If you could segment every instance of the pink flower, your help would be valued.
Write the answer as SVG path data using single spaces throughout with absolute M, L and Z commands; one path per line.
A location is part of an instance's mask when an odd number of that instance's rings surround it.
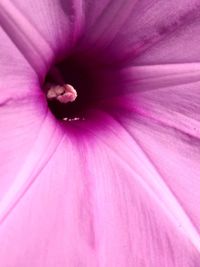
M 200 210 L 199 206 L 200 192 L 200 160 L 199 156 L 200 102 L 200 6 L 198 0 L 100 0 L 33 0 L 0 0 L 0 7 L 0 119 L 0 149 L 1 153 L 0 170 L 0 266 L 5 267 L 180 267 L 200 267 Z M 63 82 L 59 82 L 59 74 Z

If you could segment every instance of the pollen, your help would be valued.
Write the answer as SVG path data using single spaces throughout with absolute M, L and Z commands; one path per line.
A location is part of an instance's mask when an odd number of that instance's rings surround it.
M 46 86 L 47 94 L 47 96 L 46 94 L 48 100 L 56 100 L 62 103 L 66 104 L 66 103 L 75 101 L 75 100 L 77 96 L 77 92 L 72 85 L 68 84 L 59 85 L 55 85 L 47 84 Z

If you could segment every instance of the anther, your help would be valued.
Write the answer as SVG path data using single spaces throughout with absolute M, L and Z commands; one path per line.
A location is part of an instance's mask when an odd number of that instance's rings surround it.
M 76 97 L 77 97 L 77 93 L 73 86 L 72 86 L 68 84 L 58 85 L 54 85 L 48 84 L 46 85 L 47 95 L 47 99 L 51 100 L 55 100 L 55 99 L 62 103 L 66 103 L 75 101 Z

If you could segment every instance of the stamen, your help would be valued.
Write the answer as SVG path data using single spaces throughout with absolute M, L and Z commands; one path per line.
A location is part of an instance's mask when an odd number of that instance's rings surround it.
M 47 99 L 51 100 L 55 100 L 55 99 L 62 103 L 66 103 L 75 101 L 76 97 L 77 97 L 77 93 L 73 86 L 68 84 L 58 85 L 54 85 L 48 84 L 44 87 L 46 87 L 47 93 Z

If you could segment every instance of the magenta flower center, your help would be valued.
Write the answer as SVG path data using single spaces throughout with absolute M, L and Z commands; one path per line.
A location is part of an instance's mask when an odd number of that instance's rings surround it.
M 68 57 L 54 66 L 49 72 L 46 78 L 44 86 L 47 98 L 49 108 L 57 119 L 66 120 L 80 119 L 84 119 L 87 117 L 87 113 L 90 108 L 95 108 L 103 100 L 111 97 L 119 91 L 122 93 L 122 86 L 120 89 L 120 76 L 119 74 L 120 66 L 116 67 L 115 63 L 115 71 L 113 71 L 113 66 L 108 64 L 113 57 L 100 54 L 96 51 L 95 53 L 87 53 L 85 52 L 73 53 Z M 117 86 L 116 85 L 116 80 L 118 81 Z
M 86 115 L 87 109 L 91 106 L 95 104 L 95 95 L 97 87 L 96 88 L 97 81 L 95 82 L 96 71 L 92 70 L 87 61 L 82 62 L 81 59 L 71 56 L 53 67 L 48 74 L 44 85 L 44 89 L 47 97 L 48 105 L 50 109 L 57 119 L 71 119 L 76 118 L 83 119 Z

